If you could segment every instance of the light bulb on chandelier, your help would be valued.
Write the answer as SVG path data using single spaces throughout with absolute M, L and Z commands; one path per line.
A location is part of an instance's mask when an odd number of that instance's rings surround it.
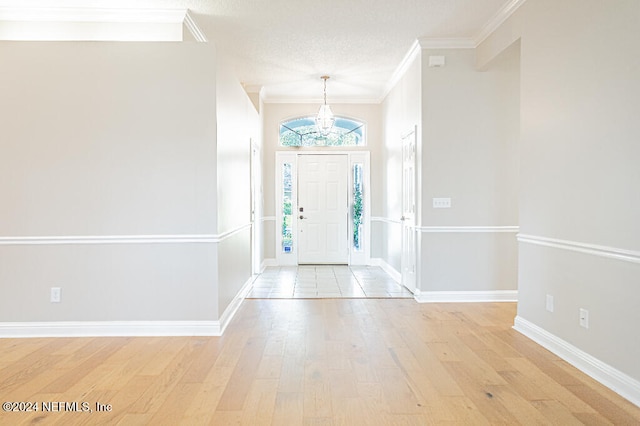
M 335 119 L 330 107 L 327 103 L 327 99 L 326 88 L 327 81 L 330 77 L 326 75 L 320 77 L 324 82 L 324 104 L 320 108 L 315 120 L 317 129 L 323 136 L 327 136 L 331 131 L 335 123 Z

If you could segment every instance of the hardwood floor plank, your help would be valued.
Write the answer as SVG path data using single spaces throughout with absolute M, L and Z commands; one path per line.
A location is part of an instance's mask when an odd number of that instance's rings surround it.
M 227 385 L 234 370 L 234 366 L 230 366 L 220 362 L 220 357 L 204 380 L 199 391 L 194 397 L 185 413 L 183 423 L 191 425 L 205 425 L 210 423 L 214 416 L 216 407 Z
M 606 419 L 612 423 L 618 425 L 632 424 L 638 420 L 627 410 L 632 408 L 631 404 L 617 403 L 612 402 L 609 398 L 611 391 L 603 389 L 597 390 L 586 385 L 566 385 L 566 389 L 588 404 L 593 409 L 600 414 Z M 577 417 L 579 413 L 584 418 L 588 418 L 586 417 L 597 413 L 591 412 L 573 412 Z
M 270 379 L 257 379 L 253 383 L 246 399 L 244 407 L 242 411 L 241 424 L 254 426 L 267 425 L 271 425 L 275 409 L 278 385 L 278 381 Z
M 456 381 L 465 394 L 480 411 L 485 418 L 492 424 L 518 424 L 518 419 L 504 405 L 501 401 L 493 397 L 489 389 L 496 385 L 493 380 L 487 380 L 483 371 L 474 371 L 473 366 L 469 366 L 462 362 L 451 362 L 446 364 L 447 369 Z
M 559 383 L 553 380 L 528 359 L 523 357 L 518 358 L 512 358 L 508 361 L 515 365 L 519 372 L 523 374 L 532 386 L 539 388 L 547 395 L 546 399 L 559 401 L 566 406 L 573 412 L 584 412 L 589 413 L 594 411 L 589 405 L 577 397 L 566 388 Z
M 486 386 L 486 394 L 500 403 L 517 419 L 519 423 L 526 425 L 545 425 L 550 421 L 532 405 L 528 399 L 511 389 L 509 385 L 500 385 L 498 386 Z
M 8 339 L 0 339 L 0 353 L 3 355 L 0 358 L 0 372 L 7 366 L 17 362 L 22 358 L 31 354 L 46 345 L 51 343 L 51 341 L 47 339 L 39 339 L 37 338 L 29 339 L 6 338 Z M 69 340 L 69 345 L 73 345 L 73 342 Z M 81 344 L 85 344 L 82 341 Z
M 243 405 L 252 383 L 257 373 L 261 358 L 262 358 L 266 342 L 266 338 L 250 338 L 241 353 L 237 364 L 226 388 L 217 405 L 216 411 L 235 411 L 242 410 Z
M 193 398 L 200 390 L 202 384 L 196 383 L 178 383 L 167 396 L 165 401 L 158 410 L 154 411 L 152 416 L 149 421 L 149 424 L 158 425 L 162 424 L 173 425 L 181 425 L 184 414 L 188 408 L 190 402 Z
M 582 425 L 579 419 L 574 416 L 570 409 L 558 401 L 554 400 L 537 400 L 531 402 L 534 407 L 544 415 L 550 424 L 561 426 Z
M 0 392 L 7 395 L 10 391 L 15 396 L 16 389 L 33 380 L 37 382 L 35 386 L 43 386 L 46 384 L 41 381 L 42 375 L 52 370 L 59 362 L 68 357 L 64 355 L 50 355 L 57 349 L 65 346 L 70 343 L 70 339 L 49 339 L 44 345 L 39 347 L 32 352 L 26 354 L 13 363 L 8 363 L 0 371 Z
M 440 399 L 440 404 L 436 406 L 436 410 L 433 415 L 437 421 L 436 424 L 475 425 L 489 425 L 489 421 L 482 414 L 479 408 L 466 396 L 447 396 Z
M 197 340 L 197 347 L 193 362 L 187 370 L 181 379 L 181 383 L 203 383 L 203 381 L 215 364 L 221 351 L 221 339 L 215 338 L 201 338 Z
M 277 425 L 294 425 L 303 423 L 304 415 L 304 398 L 303 393 L 295 392 L 281 392 L 279 391 L 276 396 L 275 406 L 273 416 L 272 424 Z
M 512 329 L 515 304 L 418 304 L 410 300 L 357 299 L 297 300 L 245 300 L 223 337 L 184 337 L 41 339 L 0 339 L 0 398 L 9 401 L 85 401 L 112 404 L 112 411 L 85 415 L 81 413 L 0 413 L 0 424 L 87 425 L 100 424 L 153 425 L 377 425 L 592 424 L 640 424 L 640 409 Z
M 75 384 L 89 376 L 94 370 L 102 365 L 106 360 L 120 349 L 124 341 L 120 339 L 105 338 L 92 340 L 93 344 L 85 346 L 74 355 L 69 361 L 74 368 L 68 369 L 55 380 L 45 386 L 41 391 L 44 393 L 63 393 L 69 391 Z M 95 385 L 95 379 L 89 377 L 88 381 L 91 385 Z

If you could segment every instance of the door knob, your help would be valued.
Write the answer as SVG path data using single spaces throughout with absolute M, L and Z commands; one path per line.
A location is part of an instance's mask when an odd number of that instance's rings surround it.
M 306 219 L 306 217 L 302 215 L 301 216 L 300 214 L 299 219 Z

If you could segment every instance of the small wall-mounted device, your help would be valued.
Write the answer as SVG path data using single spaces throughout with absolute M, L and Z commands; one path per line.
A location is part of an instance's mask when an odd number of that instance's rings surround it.
M 445 56 L 429 56 L 428 59 L 428 66 L 431 67 L 441 67 L 445 66 Z

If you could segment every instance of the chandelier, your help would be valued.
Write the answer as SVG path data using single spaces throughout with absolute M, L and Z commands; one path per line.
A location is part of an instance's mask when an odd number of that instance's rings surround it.
M 324 104 L 320 108 L 315 120 L 317 129 L 323 136 L 327 136 L 331 131 L 335 122 L 335 119 L 330 107 L 327 103 L 326 85 L 327 81 L 330 77 L 326 75 L 320 77 L 324 82 Z

